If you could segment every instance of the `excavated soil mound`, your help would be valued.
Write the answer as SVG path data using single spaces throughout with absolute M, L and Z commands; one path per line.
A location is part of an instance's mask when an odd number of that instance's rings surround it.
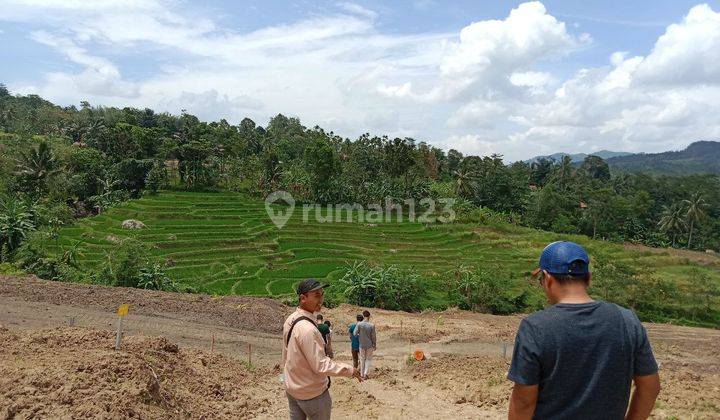
M 506 407 L 512 384 L 505 379 L 508 367 L 506 363 L 501 359 L 489 357 L 463 357 L 451 355 L 414 364 L 409 370 L 413 379 L 446 392 L 450 398 L 454 399 L 456 404 L 472 404 L 480 408 L 501 410 Z
M 264 412 L 270 404 L 270 394 L 265 393 L 257 386 L 268 373 L 261 368 L 248 368 L 242 363 L 224 356 L 191 349 L 181 348 L 165 339 L 136 336 L 124 338 L 121 350 L 114 351 L 114 336 L 113 332 L 67 327 L 29 332 L 12 331 L 0 326 L 0 403 L 0 419 L 25 418 L 249 418 Z
M 175 293 L 140 289 L 71 283 L 53 282 L 39 279 L 33 276 L 22 277 L 4 276 L 0 275 L 0 296 L 21 296 L 28 301 L 80 307 L 90 307 L 115 312 L 120 303 L 129 303 L 133 314 L 153 316 L 164 316 L 196 322 L 201 322 L 241 329 L 271 333 L 278 333 L 282 331 L 282 323 L 292 310 L 274 299 L 242 296 L 228 296 L 216 297 L 200 294 Z

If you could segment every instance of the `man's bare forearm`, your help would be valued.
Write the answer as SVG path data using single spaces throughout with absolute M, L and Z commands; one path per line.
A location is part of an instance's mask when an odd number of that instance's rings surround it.
M 508 420 L 527 420 L 531 419 L 534 413 L 535 409 L 535 404 L 523 404 L 518 402 L 511 399 L 509 407 Z
M 515 384 L 510 399 L 508 415 L 508 419 L 513 420 L 527 420 L 531 419 L 535 411 L 537 402 L 538 386 L 526 386 L 518 384 Z
M 636 386 L 632 396 L 629 409 L 625 420 L 644 420 L 648 418 L 651 413 L 660 390 L 660 384 L 658 374 L 641 377 L 636 377 L 635 382 Z

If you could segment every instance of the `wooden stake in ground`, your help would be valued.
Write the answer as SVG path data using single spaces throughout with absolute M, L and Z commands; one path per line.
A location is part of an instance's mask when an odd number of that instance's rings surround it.
M 212 334 L 211 349 L 211 354 L 215 353 L 214 352 L 215 340 L 215 333 Z
M 128 314 L 129 310 L 129 304 L 123 304 L 119 306 L 117 313 L 118 315 L 118 324 L 117 333 L 116 337 L 115 350 L 119 350 L 121 344 L 122 334 L 122 328 L 123 318 Z
M 252 361 L 252 348 L 250 343 L 248 343 L 248 366 L 251 366 L 252 364 L 251 359 Z

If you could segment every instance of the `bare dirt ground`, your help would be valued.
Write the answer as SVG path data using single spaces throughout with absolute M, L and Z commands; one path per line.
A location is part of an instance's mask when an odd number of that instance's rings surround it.
M 0 277 L 0 347 L 0 418 L 122 418 L 287 418 L 287 403 L 279 380 L 280 330 L 284 317 L 292 310 L 270 299 L 239 297 L 213 297 L 51 282 L 33 278 Z M 511 384 L 505 379 L 514 335 L 521 316 L 503 317 L 457 311 L 417 314 L 372 310 L 378 330 L 379 346 L 371 379 L 361 384 L 344 378 L 333 381 L 331 392 L 334 401 L 333 418 L 340 418 L 504 418 Z M 720 331 L 659 324 L 646 325 L 661 368 L 663 389 L 654 414 L 654 418 L 720 418 Z M 323 312 L 334 325 L 336 360 L 351 362 L 346 328 L 360 308 L 345 305 Z M 117 305 L 129 302 L 131 311 L 124 321 L 126 336 L 121 351 L 113 350 Z M 414 349 L 422 349 L 428 357 L 424 362 L 408 363 L 408 358 Z

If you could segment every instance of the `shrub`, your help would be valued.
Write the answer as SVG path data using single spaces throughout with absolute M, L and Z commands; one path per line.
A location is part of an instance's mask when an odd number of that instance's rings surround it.
M 509 214 L 492 210 L 492 209 L 485 207 L 477 207 L 466 201 L 463 201 L 453 206 L 456 213 L 456 221 L 460 223 L 478 223 L 493 226 L 505 226 L 508 224 L 517 224 L 520 219 L 519 215 L 513 213 Z
M 136 287 L 146 289 L 170 291 L 177 291 L 178 288 L 161 268 L 160 264 L 156 263 L 142 268 L 140 268 Z
M 8 259 L 15 251 L 30 232 L 35 229 L 35 225 L 33 221 L 32 212 L 25 204 L 14 198 L 10 197 L 0 197 L 0 261 Z
M 598 296 L 604 300 L 615 302 L 622 305 L 628 305 L 628 291 L 631 286 L 636 283 L 635 278 L 637 274 L 635 270 L 627 264 L 600 253 L 595 255 L 590 292 L 593 296 Z
M 108 285 L 160 290 L 177 291 L 177 287 L 162 270 L 160 264 L 152 262 L 146 251 L 146 246 L 139 241 L 132 239 L 125 239 L 110 252 L 106 254 L 106 258 L 94 275 L 95 282 Z
M 349 263 L 343 276 L 336 282 L 336 286 L 348 301 L 359 306 L 374 307 L 392 310 L 414 311 L 420 308 L 420 301 L 424 296 L 424 290 L 421 285 L 421 278 L 417 273 L 411 270 L 403 270 L 394 265 L 383 267 L 370 267 L 363 261 Z
M 21 275 L 25 274 L 25 272 L 19 268 L 12 264 L 8 263 L 0 263 L 0 274 L 5 275 Z
M 510 314 L 525 310 L 532 297 L 531 291 L 524 287 L 520 292 L 511 292 L 510 287 L 513 283 L 512 279 L 498 270 L 494 270 L 490 273 L 486 271 L 461 266 L 448 273 L 447 287 L 449 291 L 450 298 L 456 302 L 458 307 L 462 309 L 499 314 Z
M 145 184 L 146 189 L 150 195 L 155 195 L 160 190 L 168 187 L 168 175 L 163 161 L 155 161 L 152 167 L 148 173 L 146 177 Z
M 27 272 L 34 274 L 42 279 L 60 281 L 86 281 L 87 277 L 86 273 L 80 270 L 77 265 L 78 244 L 72 247 L 62 249 L 62 253 L 59 257 L 49 254 L 45 248 L 45 244 L 48 243 L 52 233 L 47 231 L 36 231 L 31 234 L 18 250 L 15 256 L 15 264 Z

